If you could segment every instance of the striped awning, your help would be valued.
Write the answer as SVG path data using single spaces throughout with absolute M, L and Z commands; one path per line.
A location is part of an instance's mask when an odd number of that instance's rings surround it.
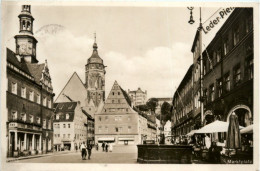
M 134 138 L 132 137 L 121 137 L 123 138 L 118 138 L 119 141 L 123 141 L 127 140 L 130 141 L 134 141 Z

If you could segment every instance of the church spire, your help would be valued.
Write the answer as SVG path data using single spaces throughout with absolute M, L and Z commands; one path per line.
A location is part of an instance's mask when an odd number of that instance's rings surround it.
M 96 31 L 94 34 L 94 38 L 93 51 L 97 51 L 98 45 L 97 47 L 96 38 Z

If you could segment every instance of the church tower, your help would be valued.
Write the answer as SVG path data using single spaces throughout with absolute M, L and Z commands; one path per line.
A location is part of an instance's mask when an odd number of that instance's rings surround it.
M 22 5 L 22 10 L 19 16 L 18 15 L 20 25 L 19 34 L 15 36 L 16 44 L 16 54 L 21 56 L 26 62 L 33 63 L 38 63 L 38 61 L 36 58 L 36 47 L 37 41 L 33 35 L 33 23 L 34 19 L 32 15 L 31 14 L 31 6 L 29 5 Z
M 91 57 L 87 60 L 87 64 L 85 66 L 85 85 L 87 90 L 88 96 L 88 100 L 89 102 L 92 100 L 95 106 L 98 107 L 101 101 L 105 102 L 105 75 L 106 73 L 104 63 L 103 65 L 103 60 L 99 57 L 97 49 L 98 49 L 98 47 L 96 41 L 96 34 L 95 36 L 95 40 L 93 46 L 93 52 Z

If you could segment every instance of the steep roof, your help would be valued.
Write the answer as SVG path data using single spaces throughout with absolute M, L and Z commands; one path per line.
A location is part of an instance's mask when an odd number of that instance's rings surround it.
M 131 106 L 131 101 L 127 94 L 120 86 L 117 82 L 118 81 L 115 81 L 109 94 L 106 100 L 102 110 L 100 113 L 104 114 L 108 113 L 112 113 L 116 114 L 116 113 L 120 114 L 127 113 L 136 113 L 136 112 Z
M 89 118 L 87 119 L 91 119 L 94 120 L 94 118 L 83 109 L 82 108 L 82 112 Z
M 97 49 L 98 47 L 96 43 L 94 43 L 93 46 L 93 52 L 90 58 L 88 59 L 87 64 L 94 63 L 98 63 L 103 64 L 103 60 L 99 57 Z
M 75 71 L 68 81 L 62 90 L 59 94 L 55 101 L 56 103 L 63 102 L 67 102 L 71 101 L 65 96 L 67 96 L 76 101 L 80 101 L 82 105 L 83 104 L 86 104 L 87 95 L 87 91 L 83 83 L 76 72 Z
M 40 80 L 42 77 L 42 73 L 44 69 L 45 64 L 44 63 L 40 64 L 35 64 L 27 63 L 28 70 L 29 70 L 32 75 L 35 79 L 35 81 L 39 84 L 40 84 Z
M 31 76 L 32 76 L 30 72 L 27 67 L 26 63 L 25 62 L 21 60 L 21 62 L 19 61 L 18 60 L 15 53 L 11 50 L 8 48 L 7 49 L 7 62 L 11 63 L 13 65 L 27 74 Z
M 54 122 L 65 122 L 63 121 L 72 122 L 74 119 L 75 109 L 77 106 L 77 102 L 64 102 L 60 103 L 54 103 L 54 108 L 55 108 L 54 112 L 55 114 L 59 114 L 59 118 L 60 119 L 56 120 L 56 117 L 54 117 Z M 69 114 L 69 119 L 66 119 L 66 114 Z

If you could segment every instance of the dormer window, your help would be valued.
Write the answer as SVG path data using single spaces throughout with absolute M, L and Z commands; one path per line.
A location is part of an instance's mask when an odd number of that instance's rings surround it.
M 69 114 L 67 112 L 66 117 L 67 121 L 69 118 Z
M 59 114 L 56 114 L 56 120 L 59 120 Z

